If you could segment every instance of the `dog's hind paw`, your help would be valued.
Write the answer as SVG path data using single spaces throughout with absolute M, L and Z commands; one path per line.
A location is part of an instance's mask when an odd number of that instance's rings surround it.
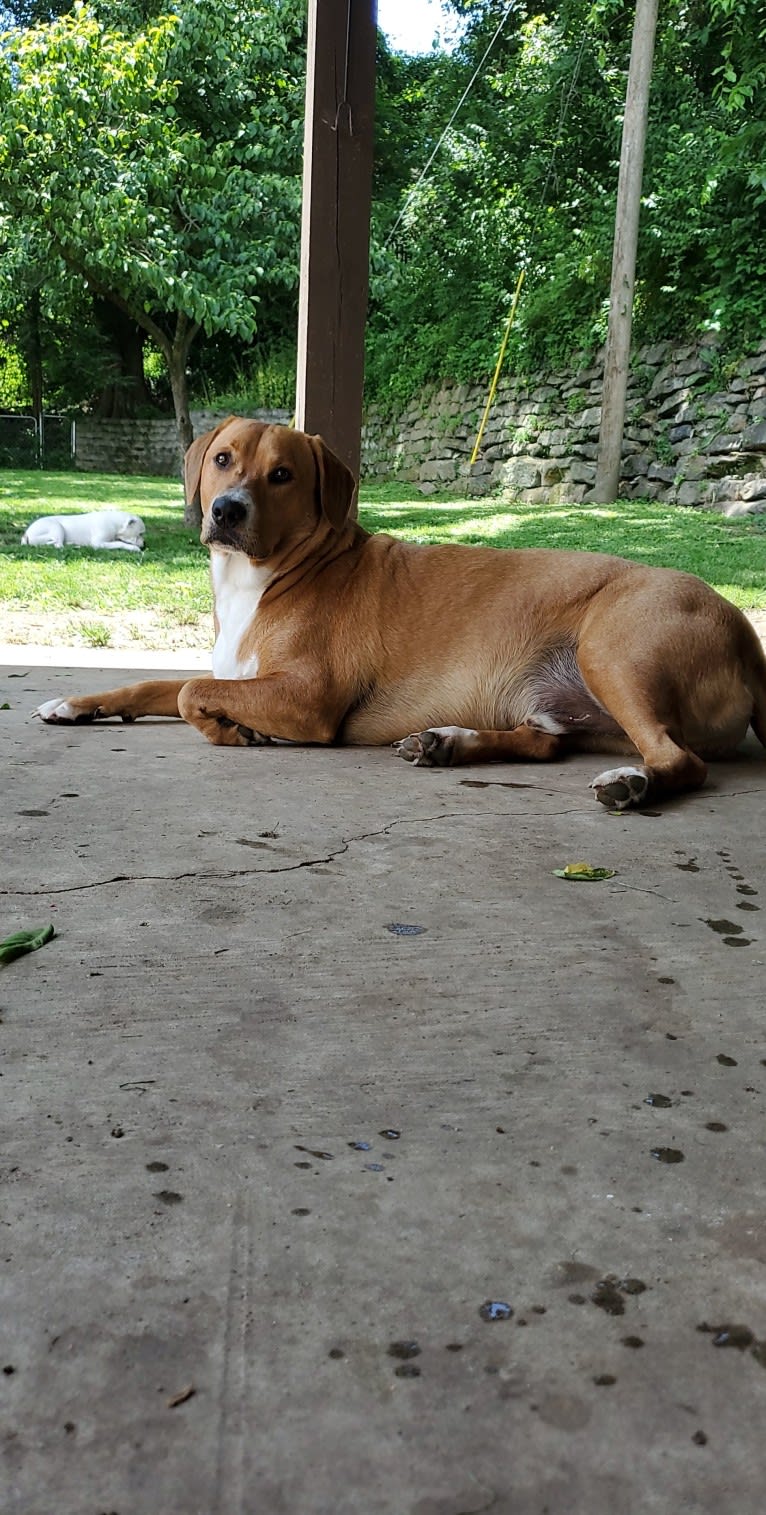
M 646 799 L 649 783 L 646 773 L 641 769 L 626 766 L 621 768 L 606 771 L 595 778 L 590 786 L 594 791 L 597 800 L 611 810 L 621 811 L 631 807 L 642 805 Z
M 418 766 L 448 766 L 460 760 L 460 750 L 464 739 L 475 734 L 463 727 L 449 726 L 438 728 L 432 728 L 413 734 L 393 744 L 400 757 Z

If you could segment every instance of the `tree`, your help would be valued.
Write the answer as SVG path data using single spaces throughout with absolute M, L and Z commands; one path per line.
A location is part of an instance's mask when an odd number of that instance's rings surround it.
M 256 331 L 258 302 L 272 286 L 280 290 L 296 283 L 300 186 L 300 6 L 294 0 L 275 6 L 248 0 L 183 0 L 173 15 L 158 16 L 133 33 L 112 29 L 89 8 L 77 3 L 70 15 L 5 37 L 0 70 L 0 209 L 34 231 L 50 257 L 152 338 L 167 366 L 182 451 L 191 442 L 187 377 L 188 354 L 199 331 L 227 332 L 247 343 Z
M 508 350 L 506 370 L 562 366 L 598 350 L 605 337 L 621 124 L 634 6 L 621 0 L 565 0 L 542 4 L 524 0 L 509 11 L 505 0 L 452 0 L 467 22 L 462 42 L 451 59 L 418 60 L 422 73 L 401 70 L 402 117 L 420 115 L 425 137 L 404 139 L 408 183 L 390 173 L 378 191 L 377 228 L 386 246 L 375 252 L 367 394 L 401 400 L 424 384 L 489 377 L 519 269 L 527 275 Z M 766 316 L 763 246 L 766 235 L 766 109 L 764 105 L 766 0 L 666 0 L 661 7 L 653 80 L 638 253 L 634 328 L 636 343 L 695 336 L 712 328 L 735 345 L 761 337 Z M 471 88 L 422 182 L 414 183 L 471 79 Z M 400 79 L 391 82 L 389 161 L 396 161 L 396 95 Z M 485 51 L 506 13 L 507 18 L 486 60 Z

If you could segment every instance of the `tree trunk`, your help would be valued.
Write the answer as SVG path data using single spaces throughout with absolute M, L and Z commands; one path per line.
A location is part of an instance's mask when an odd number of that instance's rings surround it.
M 110 360 L 109 366 L 112 376 L 103 387 L 96 406 L 96 414 L 103 419 L 133 418 L 139 411 L 153 407 L 153 401 L 144 377 L 143 354 L 146 334 L 137 322 L 111 300 L 95 297 L 93 305 L 96 324 L 110 346 Z
M 605 352 L 602 397 L 602 413 L 595 484 L 587 499 L 610 504 L 618 498 L 631 338 L 637 246 L 649 98 L 658 8 L 658 0 L 637 0 L 624 117 L 615 224 L 608 332 Z
M 193 428 L 189 412 L 189 401 L 187 377 L 187 363 L 191 346 L 201 327 L 181 311 L 176 314 L 175 334 L 171 338 L 150 313 L 133 308 L 120 296 L 107 290 L 90 277 L 89 282 L 94 294 L 110 301 L 132 321 L 137 322 L 152 338 L 162 353 L 167 367 L 172 393 L 179 445 L 179 473 L 183 474 L 183 458 L 193 439 Z M 199 506 L 187 506 L 184 513 L 184 523 L 198 528 L 201 524 L 201 511 Z
M 175 337 L 165 352 L 172 392 L 177 427 L 181 470 L 183 466 L 183 458 L 193 439 L 193 428 L 189 412 L 189 402 L 187 376 L 188 353 L 200 326 L 190 324 L 186 315 L 180 313 L 177 319 Z M 201 510 L 199 503 L 185 503 L 184 524 L 199 529 L 201 522 Z
M 23 325 L 23 339 L 24 357 L 33 413 L 38 424 L 42 413 L 44 384 L 40 314 L 41 301 L 39 288 L 34 288 L 30 293 Z

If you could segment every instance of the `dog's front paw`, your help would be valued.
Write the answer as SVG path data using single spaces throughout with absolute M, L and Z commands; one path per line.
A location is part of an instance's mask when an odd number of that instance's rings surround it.
M 63 700 L 58 698 L 43 702 L 32 714 L 41 718 L 44 722 L 52 724 L 68 724 L 94 721 L 101 714 L 99 705 L 89 698 Z
M 219 715 L 196 721 L 198 727 L 209 742 L 214 745 L 220 745 L 246 747 L 265 745 L 270 745 L 272 741 L 270 737 L 220 714 Z
M 643 804 L 647 796 L 649 780 L 645 772 L 635 767 L 625 767 L 606 771 L 593 780 L 590 786 L 594 791 L 597 800 L 611 810 L 620 811 Z
M 448 766 L 454 763 L 458 757 L 462 739 L 470 734 L 460 727 L 429 728 L 419 733 L 415 733 L 393 744 L 400 757 L 418 766 Z
M 237 723 L 236 729 L 243 740 L 244 744 L 249 746 L 272 745 L 272 738 L 242 724 Z

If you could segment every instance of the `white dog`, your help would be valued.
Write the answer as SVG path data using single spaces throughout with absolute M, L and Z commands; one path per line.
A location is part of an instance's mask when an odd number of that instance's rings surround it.
M 141 518 L 124 512 L 106 510 L 87 514 L 52 516 L 36 519 L 26 530 L 21 539 L 23 545 L 63 547 L 68 544 L 103 549 L 118 549 L 140 552 L 144 546 L 145 525 Z

